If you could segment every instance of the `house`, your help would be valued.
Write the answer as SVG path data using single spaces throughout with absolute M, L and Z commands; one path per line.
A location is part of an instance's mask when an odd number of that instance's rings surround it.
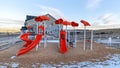
M 47 16 L 51 19 L 48 21 L 44 21 L 40 23 L 41 22 L 36 22 L 34 19 L 36 16 L 27 15 L 26 18 L 24 25 L 21 29 L 21 33 L 22 31 L 24 33 L 26 29 L 27 26 L 32 26 L 32 28 L 28 31 L 35 33 L 33 34 L 37 34 L 37 23 L 40 25 L 44 25 L 45 23 L 45 32 L 47 36 L 48 37 L 50 37 L 47 39 L 53 38 L 54 39 L 58 39 L 59 35 L 59 25 L 57 24 L 55 24 L 56 19 L 49 14 L 46 14 L 46 16 Z M 60 24 L 60 31 L 63 27 L 62 24 L 61 26 Z

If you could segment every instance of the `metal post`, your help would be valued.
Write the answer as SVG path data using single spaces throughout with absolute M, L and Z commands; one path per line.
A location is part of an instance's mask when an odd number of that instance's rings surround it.
M 90 48 L 92 51 L 93 47 L 93 30 L 91 30 L 91 46 Z
M 58 49 L 60 46 L 60 23 L 59 25 L 59 30 L 58 34 L 59 32 L 58 36 L 59 34 L 58 45 Z
M 110 36 L 108 39 L 109 46 L 111 46 L 112 41 L 112 37 Z
M 84 26 L 84 51 L 86 47 L 86 26 Z
M 70 31 L 68 31 L 68 45 L 67 43 L 68 47 L 69 47 L 70 35 Z
M 76 47 L 76 41 L 77 43 L 76 38 L 76 31 L 74 26 L 74 31 L 75 43 L 74 47 Z
M 112 46 L 112 35 L 111 37 L 110 46 Z
M 39 34 L 39 30 L 38 32 L 39 29 L 38 26 L 39 28 L 39 23 L 37 23 L 37 34 Z M 39 42 L 36 47 L 36 52 L 38 50 Z
M 66 44 L 68 47 L 67 39 L 68 41 L 67 37 L 68 39 L 67 34 L 67 24 L 66 27 Z
M 44 26 L 44 49 L 47 45 L 47 38 L 45 33 L 45 29 L 46 27 L 45 22 L 43 22 Z

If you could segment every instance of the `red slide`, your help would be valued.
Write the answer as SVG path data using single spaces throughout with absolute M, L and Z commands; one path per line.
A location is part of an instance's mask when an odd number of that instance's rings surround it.
M 39 42 L 42 38 L 42 35 L 38 34 L 37 33 L 36 37 L 31 44 L 28 44 L 30 45 L 26 47 L 19 50 L 17 54 L 17 56 L 21 55 L 29 51 L 35 47 Z
M 24 45 L 25 46 L 27 46 L 32 43 L 32 40 L 29 40 L 28 37 L 31 33 L 24 33 L 26 34 L 22 34 L 20 37 L 20 39 L 26 42 Z
M 60 33 L 60 52 L 62 53 L 66 53 L 68 50 L 66 44 L 66 32 L 63 30 L 61 30 Z

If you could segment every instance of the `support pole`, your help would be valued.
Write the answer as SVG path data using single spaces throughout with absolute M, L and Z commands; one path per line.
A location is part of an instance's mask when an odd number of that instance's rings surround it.
M 110 46 L 112 46 L 112 37 L 111 35 Z
M 68 31 L 68 45 L 67 43 L 68 47 L 69 47 L 70 35 L 70 31 Z
M 44 22 L 44 49 L 47 45 L 47 39 L 45 31 L 46 26 L 44 21 L 43 24 Z
M 77 43 L 76 38 L 76 31 L 74 26 L 74 31 L 75 37 L 74 35 L 75 39 L 75 46 L 73 47 L 76 47 L 76 41 Z
M 37 34 L 39 34 L 39 30 L 38 32 L 39 29 L 38 26 L 39 28 L 39 23 L 37 23 Z M 38 50 L 39 44 L 39 42 L 36 47 L 36 52 Z
M 44 39 L 44 49 L 47 45 L 47 36 L 45 34 Z
M 58 48 L 60 48 L 60 23 L 59 25 L 59 30 L 58 34 L 59 32 L 58 36 L 59 34 L 58 41 Z
M 111 46 L 112 41 L 112 37 L 111 36 L 108 38 L 109 46 Z
M 86 26 L 84 26 L 84 51 L 86 47 Z
M 92 51 L 93 47 L 93 30 L 91 30 L 91 46 L 90 48 Z
M 67 41 L 66 45 L 68 46 L 68 42 L 67 39 L 68 41 L 67 37 L 68 39 L 67 34 L 67 24 L 66 26 L 66 41 Z

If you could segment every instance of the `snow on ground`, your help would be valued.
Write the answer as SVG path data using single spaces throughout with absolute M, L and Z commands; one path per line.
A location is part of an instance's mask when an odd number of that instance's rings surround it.
M 105 44 L 103 45 L 108 46 L 116 48 L 120 48 L 120 39 L 112 39 L 110 42 L 109 39 L 96 39 L 95 41 L 96 43 Z
M 21 41 L 19 37 L 20 36 L 9 36 L 11 37 L 6 37 L 0 38 L 0 50 L 2 50 L 10 47 L 11 45 L 12 43 L 12 45 L 16 43 Z
M 16 58 L 16 56 L 11 56 L 11 60 L 12 59 Z
M 64 65 L 61 67 L 59 68 L 82 68 L 80 67 L 85 68 L 119 68 L 120 66 L 120 53 L 119 55 L 117 54 L 116 54 L 112 56 L 111 57 L 110 59 L 103 62 L 94 62 L 94 63 L 89 61 L 81 62 L 76 64 L 70 65 Z
M 0 38 L 0 43 L 1 45 L 0 46 L 5 45 L 7 43 L 8 44 L 13 43 L 13 44 L 18 41 L 20 41 L 19 37 L 3 37 L 5 38 Z
M 13 63 L 0 63 L 0 68 L 9 68 L 7 67 L 13 68 L 17 68 L 19 65 L 19 63 L 11 62 Z
M 36 63 L 30 66 L 33 68 L 37 68 L 39 66 L 41 68 L 57 68 L 55 67 L 60 68 L 119 68 L 120 66 L 120 54 L 115 54 L 111 56 L 110 55 L 105 58 L 109 58 L 110 59 L 102 62 L 101 62 L 97 59 L 96 58 L 97 62 L 93 62 L 87 61 L 82 62 L 74 63 L 76 61 L 70 62 L 72 63 L 68 65 L 63 63 L 62 61 L 60 64 L 52 64 L 54 65 L 48 64 L 44 64 Z M 20 64 L 16 62 L 6 63 L 4 63 L 0 62 L 0 68 L 7 68 L 8 66 L 12 68 L 17 68 Z

